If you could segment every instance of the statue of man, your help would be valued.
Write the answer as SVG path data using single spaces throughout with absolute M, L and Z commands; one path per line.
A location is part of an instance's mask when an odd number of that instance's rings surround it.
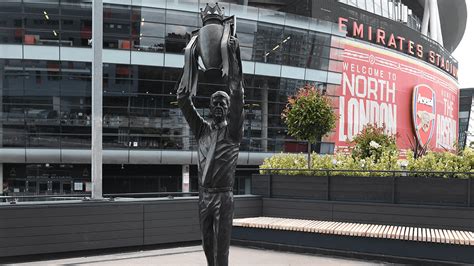
M 208 265 L 228 266 L 228 259 L 233 216 L 233 193 L 234 177 L 239 151 L 240 142 L 243 135 L 243 125 L 244 115 L 243 111 L 244 99 L 244 92 L 242 82 L 242 67 L 239 49 L 238 38 L 228 33 L 223 35 L 222 58 L 224 68 L 222 72 L 228 88 L 229 94 L 223 91 L 218 91 L 212 94 L 210 100 L 210 112 L 212 116 L 212 121 L 208 122 L 198 113 L 193 104 L 191 97 L 196 91 L 197 81 L 197 58 L 195 46 L 196 38 L 192 38 L 185 51 L 185 60 L 186 64 L 177 91 L 178 104 L 197 141 L 198 149 L 199 215 L 203 247 Z

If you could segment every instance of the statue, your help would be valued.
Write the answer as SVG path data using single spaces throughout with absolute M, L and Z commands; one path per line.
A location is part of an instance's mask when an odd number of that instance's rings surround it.
M 233 193 L 234 177 L 239 151 L 240 142 L 243 135 L 243 115 L 244 95 L 242 80 L 242 66 L 238 40 L 235 34 L 235 17 L 225 18 L 217 3 L 214 7 L 207 5 L 201 12 L 203 26 L 200 30 L 193 32 L 193 36 L 185 49 L 185 63 L 181 78 L 178 84 L 177 93 L 178 104 L 197 141 L 198 148 L 199 214 L 202 242 L 208 265 L 228 265 L 228 260 L 233 214 Z M 198 113 L 193 104 L 191 97 L 196 95 L 198 74 L 199 67 L 217 82 L 224 81 L 228 93 L 224 91 L 217 91 L 211 95 L 210 110 L 212 121 L 208 122 Z M 204 66 L 198 65 L 200 60 Z

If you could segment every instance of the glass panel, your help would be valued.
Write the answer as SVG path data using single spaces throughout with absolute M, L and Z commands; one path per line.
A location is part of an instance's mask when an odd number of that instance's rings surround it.
M 309 18 L 304 16 L 301 16 L 293 14 L 287 13 L 286 16 L 285 25 L 290 26 L 306 29 L 309 27 Z
M 200 21 L 200 19 L 197 13 L 184 12 L 171 10 L 167 10 L 166 13 L 166 23 L 170 24 L 183 25 L 194 26 L 194 27 L 198 26 L 198 18 Z
M 92 29 L 92 21 L 90 18 L 84 17 L 74 17 L 70 16 L 72 17 L 62 17 L 61 20 L 61 30 L 64 31 L 64 30 L 71 31 L 76 31 L 80 32 L 84 34 L 90 33 Z
M 183 10 L 193 12 L 197 12 L 199 9 L 198 1 L 192 0 L 167 0 L 166 7 L 169 9 Z
M 189 34 L 196 28 L 190 27 L 179 26 L 173 25 L 167 25 L 166 27 L 165 48 L 166 52 L 175 53 L 183 53 L 188 40 L 189 40 L 191 35 Z
M 20 44 L 22 43 L 23 35 L 23 29 L 16 29 L 0 28 L 0 43 L 5 44 Z
M 366 0 L 366 10 L 372 13 L 374 13 L 374 0 Z
M 22 0 L 3 0 L 2 3 L 2 8 L 0 12 L 6 12 L 17 13 L 17 14 L 21 13 L 22 8 L 21 5 Z
M 51 191 L 53 194 L 59 194 L 61 191 L 61 185 L 60 181 L 52 181 L 51 187 L 52 188 Z
M 79 32 L 69 31 L 63 31 L 61 34 L 61 43 L 60 41 L 61 46 L 69 47 L 73 46 L 74 47 L 87 47 L 87 48 L 91 47 L 91 46 L 88 41 L 92 38 L 92 34 L 91 31 L 83 31 Z
M 47 194 L 48 192 L 48 183 L 46 182 L 39 182 L 38 189 L 39 189 L 38 194 Z
M 72 189 L 71 182 L 63 182 L 62 186 L 63 194 L 70 194 L 72 193 Z
M 242 33 L 238 33 L 238 37 L 240 46 L 245 46 L 252 47 L 254 43 L 255 36 L 253 32 L 253 34 Z
M 267 9 L 259 9 L 259 16 L 258 20 L 271 23 L 276 24 L 284 25 L 286 13 Z
M 28 193 L 36 193 L 37 185 L 36 181 L 28 181 L 28 185 L 27 190 Z
M 54 14 L 59 14 L 59 0 L 23 0 L 24 9 L 25 13 L 43 14 L 47 15 Z
M 103 13 L 104 25 L 106 21 L 118 20 L 130 20 L 130 6 L 127 5 L 105 4 L 103 6 Z
M 278 64 L 282 63 L 281 62 L 281 43 L 283 40 L 283 27 L 268 24 L 260 23 L 259 22 L 258 27 L 257 35 L 255 36 L 256 40 L 255 51 L 255 61 Z
M 90 149 L 91 145 L 91 134 L 86 135 L 76 134 L 72 134 L 62 133 L 61 136 L 61 148 L 69 148 L 86 149 Z
M 21 12 L 19 13 L 5 13 L 1 14 L 0 19 L 0 27 L 9 28 L 18 28 L 18 29 L 22 28 L 23 23 L 22 22 L 23 16 Z M 3 10 L 3 2 L 2 5 L 2 10 L 0 10 L 1 13 Z
M 255 34 L 255 33 L 257 30 L 257 23 L 256 21 L 252 21 L 240 19 L 238 20 L 237 21 L 237 32 L 239 33 L 244 33 Z M 240 38 L 240 34 L 239 35 L 239 40 Z
M 30 30 L 27 29 L 25 33 L 23 43 L 26 45 L 44 45 L 57 46 L 62 43 L 59 39 L 59 30 L 44 31 Z M 66 40 L 65 43 L 69 43 Z
M 235 15 L 238 19 L 242 18 L 243 19 L 258 20 L 258 17 L 259 13 L 258 8 L 253 7 L 249 6 L 245 6 L 241 5 L 231 4 L 230 6 L 230 10 L 229 14 L 231 15 Z
M 132 35 L 143 37 L 141 36 L 161 37 L 165 37 L 165 25 L 163 24 L 154 23 L 146 22 L 135 22 L 137 23 L 133 23 L 132 31 Z
M 132 5 L 139 6 L 150 6 L 159 8 L 163 8 L 163 10 L 166 6 L 166 0 L 132 0 Z
M 134 50 L 148 52 L 164 52 L 165 50 L 165 39 L 162 38 L 144 37 L 133 38 L 133 45 L 132 49 Z
M 357 0 L 357 6 L 361 9 L 366 10 L 366 0 Z M 367 0 L 369 1 L 371 0 Z
M 111 22 L 104 21 L 103 27 L 104 31 L 104 34 L 109 34 L 126 36 L 130 35 L 130 25 L 128 22 L 122 21 L 109 21 Z
M 164 23 L 165 21 L 165 10 L 163 9 L 159 9 L 144 7 L 134 7 L 136 6 L 132 7 L 132 21 L 137 22 L 160 22 Z
M 64 16 L 70 16 L 83 17 L 81 18 L 87 17 L 91 17 L 92 15 L 92 6 L 91 2 L 80 1 L 74 0 L 61 0 L 61 15 Z
M 300 67 L 305 67 L 305 63 L 308 51 L 307 48 L 308 48 L 306 44 L 307 40 L 307 31 L 294 28 L 285 28 L 283 39 L 281 45 L 283 56 L 282 64 Z
M 389 10 L 388 12 L 389 8 L 388 1 L 386 0 L 381 0 L 382 8 L 382 16 L 387 17 L 388 19 L 389 15 Z

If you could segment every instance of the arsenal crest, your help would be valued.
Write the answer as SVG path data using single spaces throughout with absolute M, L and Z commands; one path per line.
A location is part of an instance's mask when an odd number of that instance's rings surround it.
M 433 135 L 435 127 L 436 101 L 436 96 L 434 90 L 427 85 L 421 84 L 415 87 L 413 91 L 412 102 L 412 118 L 416 137 L 419 143 L 423 146 L 427 145 L 430 141 Z

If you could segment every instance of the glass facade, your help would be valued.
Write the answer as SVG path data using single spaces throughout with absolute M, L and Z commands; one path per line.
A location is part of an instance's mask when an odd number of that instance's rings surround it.
M 358 8 L 393 20 L 398 21 L 405 24 L 411 28 L 421 32 L 421 21 L 420 17 L 424 14 L 415 14 L 410 7 L 414 5 L 418 11 L 420 8 L 420 4 L 415 1 L 389 0 L 338 0 L 338 2 L 344 3 Z
M 459 137 L 458 135 L 459 143 L 459 147 L 467 147 L 465 146 L 473 147 L 472 141 L 474 134 L 474 132 L 470 132 L 470 127 L 472 128 L 472 121 L 469 126 L 472 114 L 473 106 L 474 88 L 470 88 L 466 89 L 460 89 L 459 108 Z
M 3 78 L 2 91 L 3 116 L 2 120 L 2 147 L 90 148 L 91 80 L 91 64 L 88 62 L 2 59 L 0 63 Z M 278 152 L 282 150 L 286 137 L 280 114 L 286 102 L 287 96 L 306 83 L 312 83 L 323 89 L 327 87 L 327 77 L 304 79 L 304 70 L 334 71 L 337 76 L 341 59 L 333 56 L 340 47 L 331 47 L 331 34 L 264 22 L 238 19 L 237 32 L 241 45 L 243 60 L 277 65 L 292 66 L 297 75 L 303 73 L 303 79 L 282 78 L 281 68 L 277 68 L 276 77 L 245 74 L 246 100 L 246 125 L 242 150 Z M 160 149 L 191 150 L 194 142 L 176 104 L 174 88 L 180 73 L 180 68 L 175 68 L 144 65 L 104 63 L 104 149 Z M 128 50 L 139 51 L 147 55 L 151 52 L 182 55 L 191 32 L 200 25 L 198 13 L 126 5 L 104 4 L 104 50 Z M 16 16 L 15 23 L 8 25 L 3 43 L 42 46 L 90 47 L 91 27 L 91 5 L 54 1 L 48 1 L 48 5 L 39 8 L 26 2 L 17 1 L 17 9 L 12 1 L 11 8 L 2 10 L 7 15 L 2 17 Z M 207 116 L 208 96 L 223 84 L 208 84 L 201 76 L 199 87 L 201 97 L 196 98 L 196 106 Z M 262 139 L 262 130 L 268 130 L 266 139 Z M 261 14 L 267 21 L 272 14 Z M 268 129 L 262 129 L 262 123 L 268 123 Z M 11 10 L 24 10 L 18 13 L 8 12 Z M 306 19 L 306 29 L 310 22 Z M 268 110 L 265 114 L 262 109 Z
M 1 90 L 0 149 L 23 151 L 28 155 L 30 150 L 37 150 L 40 155 L 46 151 L 57 151 L 59 163 L 47 167 L 43 164 L 24 164 L 16 167 L 46 172 L 28 180 L 25 169 L 14 177 L 5 174 L 7 193 L 59 194 L 63 193 L 86 192 L 86 184 L 91 180 L 86 178 L 83 190 L 74 190 L 75 174 L 69 167 L 79 167 L 73 160 L 64 159 L 64 150 L 89 150 L 91 146 L 91 81 L 90 44 L 92 23 L 91 18 L 91 4 L 84 1 L 49 0 L 33 1 L 11 0 L 0 4 L 0 86 Z M 124 152 L 162 151 L 165 157 L 168 151 L 195 151 L 195 141 L 177 105 L 174 87 L 179 78 L 183 60 L 183 50 L 190 37 L 190 33 L 201 26 L 197 1 L 104 1 L 103 130 L 103 149 Z M 296 15 L 225 3 L 226 14 L 238 14 L 237 29 L 244 66 L 245 102 L 244 138 L 241 145 L 241 152 L 257 152 L 304 151 L 306 145 L 299 145 L 287 136 L 280 116 L 288 97 L 305 84 L 313 84 L 330 95 L 340 81 L 342 62 L 338 29 L 330 23 Z M 181 191 L 181 167 L 173 166 L 173 181 L 143 173 L 125 174 L 121 164 L 104 167 L 104 193 L 129 192 L 174 191 Z M 198 87 L 199 95 L 193 101 L 203 116 L 208 117 L 209 96 L 224 85 L 210 82 L 201 74 Z M 247 193 L 250 173 L 237 172 L 236 193 Z M 53 183 L 51 168 L 70 171 L 59 183 Z M 196 174 L 191 166 L 191 190 L 197 190 Z M 162 172 L 167 166 L 154 165 L 150 172 Z M 4 174 L 15 165 L 4 162 Z M 136 178 L 142 185 L 128 184 Z M 135 169 L 133 165 L 124 165 L 125 169 Z

